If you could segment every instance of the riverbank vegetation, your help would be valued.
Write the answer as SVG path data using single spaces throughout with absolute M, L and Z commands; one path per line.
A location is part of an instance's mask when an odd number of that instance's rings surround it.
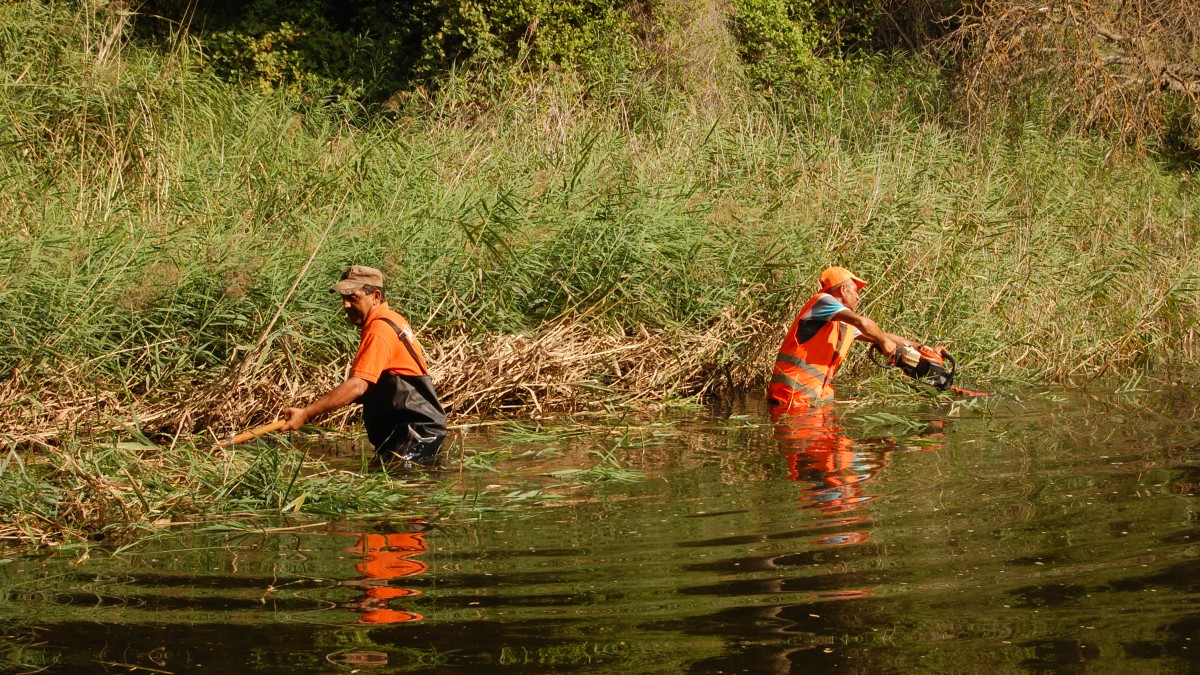
M 972 384 L 1001 380 L 1079 382 L 1105 375 L 1175 378 L 1192 370 L 1197 357 L 1196 149 L 1193 8 L 1134 23 L 1115 3 L 1087 16 L 1071 5 L 1031 14 L 1018 1 L 991 4 L 1022 17 L 1007 33 L 1004 15 L 924 3 L 846 3 L 846 12 L 829 17 L 808 4 L 767 2 L 557 3 L 554 10 L 514 0 L 482 13 L 468 3 L 432 4 L 403 16 L 305 3 L 256 2 L 197 17 L 191 3 L 17 2 L 0 6 L 0 176 L 0 409 L 2 446 L 65 453 L 86 437 L 135 429 L 163 445 L 209 440 L 263 420 L 339 381 L 357 340 L 325 290 L 351 262 L 384 269 L 390 302 L 410 318 L 431 355 L 436 383 L 457 416 L 602 407 L 755 390 L 763 385 L 780 338 L 823 265 L 844 264 L 871 281 L 863 309 L 890 330 L 950 346 Z M 1041 80 L 1014 59 L 1052 48 L 1072 58 L 1051 59 Z M 1112 51 L 1089 71 L 1081 55 L 1097 43 Z
M 646 463 L 645 455 L 679 433 L 670 422 L 604 418 L 580 421 L 563 418 L 557 425 L 532 427 L 514 423 L 488 437 L 488 447 L 464 447 L 462 432 L 445 452 L 444 468 L 430 472 L 378 464 L 364 442 L 297 447 L 277 436 L 229 450 L 189 443 L 159 445 L 133 430 L 122 438 L 72 440 L 31 453 L 9 452 L 0 462 L 0 547 L 119 547 L 181 528 L 283 532 L 319 519 L 420 517 L 429 520 L 478 518 L 487 513 L 566 500 L 609 483 L 640 481 L 644 474 L 630 466 L 631 459 Z M 521 459 L 519 472 L 505 467 L 515 459 Z

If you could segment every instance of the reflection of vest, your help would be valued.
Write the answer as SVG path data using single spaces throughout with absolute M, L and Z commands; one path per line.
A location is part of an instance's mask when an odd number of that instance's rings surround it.
M 768 397 L 779 404 L 806 404 L 810 401 L 822 401 L 833 397 L 834 391 L 830 383 L 853 342 L 854 334 L 853 328 L 833 319 L 814 325 L 812 321 L 806 321 L 802 324 L 801 320 L 814 305 L 822 294 L 817 294 L 811 298 L 801 310 L 780 347 L 769 384 Z
M 427 571 L 427 566 L 424 562 L 409 558 L 428 551 L 428 547 L 424 539 L 425 534 L 421 532 L 405 532 L 384 534 L 362 534 L 355 546 L 345 550 L 364 554 L 365 560 L 357 564 L 356 568 L 367 577 L 377 579 L 391 579 L 416 575 Z M 413 591 L 405 590 L 401 595 L 412 595 Z M 401 597 L 393 594 L 387 597 Z
M 421 376 L 403 375 L 383 371 L 375 383 L 371 383 L 357 401 L 363 405 L 364 424 L 369 441 L 381 455 L 398 452 L 406 452 L 406 448 L 417 450 L 419 455 L 433 457 L 445 436 L 445 413 L 438 399 L 423 361 L 419 358 L 407 336 L 395 323 L 385 317 L 380 317 L 394 329 L 401 343 L 409 352 L 415 364 L 422 372 Z

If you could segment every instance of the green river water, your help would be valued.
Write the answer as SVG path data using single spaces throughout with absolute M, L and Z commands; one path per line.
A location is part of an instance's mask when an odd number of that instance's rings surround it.
M 1200 427 L 1191 390 L 1136 395 L 1035 394 L 985 410 L 965 406 L 888 409 L 841 403 L 814 415 L 773 420 L 758 402 L 670 412 L 651 420 L 560 420 L 557 434 L 515 435 L 500 426 L 466 430 L 450 452 L 474 456 L 470 471 L 454 469 L 436 478 L 454 485 L 469 507 L 342 521 L 257 522 L 247 531 L 188 531 L 157 537 L 116 555 L 98 550 L 10 558 L 0 565 L 0 667 L 5 672 L 175 673 L 544 672 L 700 673 L 1200 672 Z M 641 474 L 570 473 L 607 461 Z

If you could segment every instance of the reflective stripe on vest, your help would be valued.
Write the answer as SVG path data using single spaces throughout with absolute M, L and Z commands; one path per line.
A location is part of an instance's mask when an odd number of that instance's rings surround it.
M 823 400 L 833 397 L 829 384 L 852 344 L 854 331 L 832 319 L 823 325 L 803 343 L 799 343 L 800 319 L 815 305 L 821 294 L 817 294 L 810 299 L 800 311 L 777 355 L 771 379 L 773 397 L 778 399 L 780 392 L 777 387 L 785 389 L 788 395 L 803 395 L 813 400 Z
M 813 400 L 821 400 L 825 398 L 822 392 L 813 389 L 806 385 L 801 383 L 782 373 L 774 373 L 769 381 L 773 384 L 781 384 L 794 391 L 803 393 Z
M 826 374 L 812 365 L 796 356 L 782 352 L 778 352 L 776 359 L 777 362 L 782 361 L 800 368 L 804 370 L 811 375 L 816 378 L 824 381 Z

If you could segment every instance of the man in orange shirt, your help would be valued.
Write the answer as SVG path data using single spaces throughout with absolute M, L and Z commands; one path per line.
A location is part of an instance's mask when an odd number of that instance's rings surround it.
M 426 464 L 434 462 L 445 436 L 445 414 L 433 388 L 422 349 L 406 319 L 389 308 L 385 299 L 382 273 L 374 268 L 356 265 L 351 267 L 329 291 L 340 295 L 347 321 L 361 328 L 361 342 L 347 378 L 332 390 L 306 406 L 286 408 L 281 413 L 287 419 L 283 431 L 296 430 L 308 420 L 355 402 L 362 403 L 367 436 L 382 461 L 396 459 Z

